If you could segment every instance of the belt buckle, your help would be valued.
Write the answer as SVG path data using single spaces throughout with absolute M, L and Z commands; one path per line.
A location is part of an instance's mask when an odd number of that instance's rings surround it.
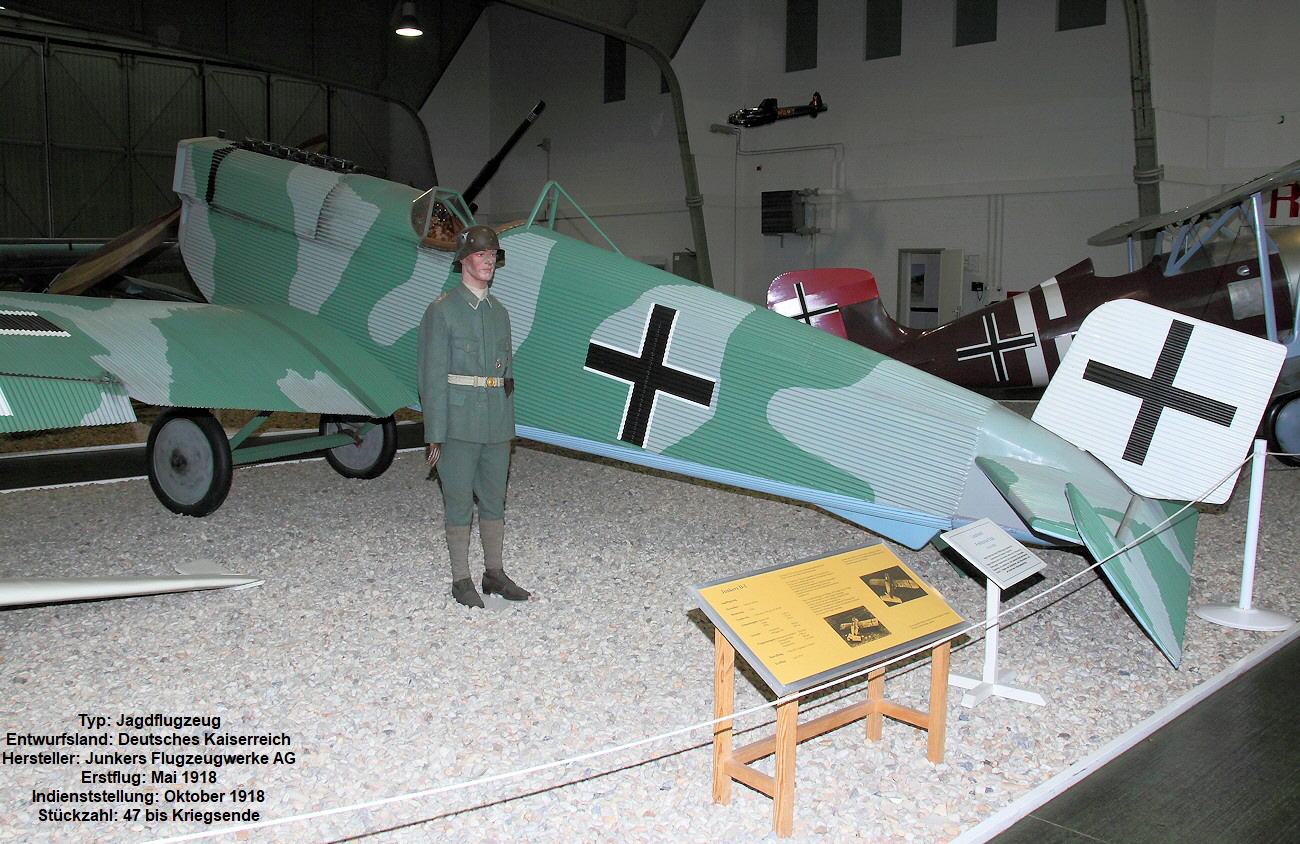
M 494 377 L 484 377 L 484 386 L 491 388 L 498 386 L 497 379 Z

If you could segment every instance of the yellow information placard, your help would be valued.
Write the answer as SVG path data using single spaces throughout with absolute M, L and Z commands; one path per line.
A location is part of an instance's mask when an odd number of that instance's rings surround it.
M 965 621 L 884 544 L 876 544 L 799 562 L 784 564 L 705 584 L 694 589 L 700 607 L 776 693 L 784 695 L 883 661 L 910 648 L 936 643 L 964 629 Z

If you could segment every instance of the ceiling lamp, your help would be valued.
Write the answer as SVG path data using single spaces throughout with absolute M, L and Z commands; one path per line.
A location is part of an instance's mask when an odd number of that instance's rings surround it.
M 396 34 L 408 37 L 417 37 L 423 35 L 423 31 L 420 27 L 415 16 L 415 2 L 403 2 L 401 5 L 402 12 L 401 17 L 395 30 Z

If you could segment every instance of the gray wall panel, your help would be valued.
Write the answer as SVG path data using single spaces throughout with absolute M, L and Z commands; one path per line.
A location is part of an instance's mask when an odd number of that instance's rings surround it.
M 5 116 L 0 122 L 0 236 L 23 237 L 41 236 L 48 226 L 45 183 L 44 116 L 41 54 L 36 46 L 0 38 L 0 113 Z
M 87 46 L 44 36 L 15 33 L 0 40 L 0 237 L 110 238 L 175 206 L 171 175 L 178 140 L 223 132 L 232 140 L 252 137 L 291 145 L 324 144 L 320 151 L 354 161 L 371 174 L 387 175 L 394 136 L 415 148 L 399 151 L 403 172 L 429 173 L 427 139 L 415 114 L 374 94 L 334 89 L 321 82 L 144 51 L 132 46 Z M 390 130 L 392 120 L 404 124 L 400 132 Z
M 238 140 L 247 137 L 268 139 L 267 79 L 265 74 L 228 68 L 209 68 L 206 74 L 206 134 L 216 135 L 223 131 L 227 138 Z
M 271 139 L 294 146 L 304 145 L 328 134 L 328 89 L 322 84 L 285 77 L 277 76 L 271 80 Z M 331 145 L 321 150 L 332 154 Z
M 331 100 L 330 119 L 331 150 L 334 154 L 349 159 L 368 173 L 386 175 L 388 168 L 388 108 L 385 102 L 376 97 L 346 90 L 336 90 Z

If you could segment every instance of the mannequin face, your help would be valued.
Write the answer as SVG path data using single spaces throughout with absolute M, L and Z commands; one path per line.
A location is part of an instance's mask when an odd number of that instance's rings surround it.
M 496 250 L 484 250 L 469 254 L 461 260 L 462 278 L 469 286 L 484 290 L 489 286 L 495 271 L 497 255 Z

